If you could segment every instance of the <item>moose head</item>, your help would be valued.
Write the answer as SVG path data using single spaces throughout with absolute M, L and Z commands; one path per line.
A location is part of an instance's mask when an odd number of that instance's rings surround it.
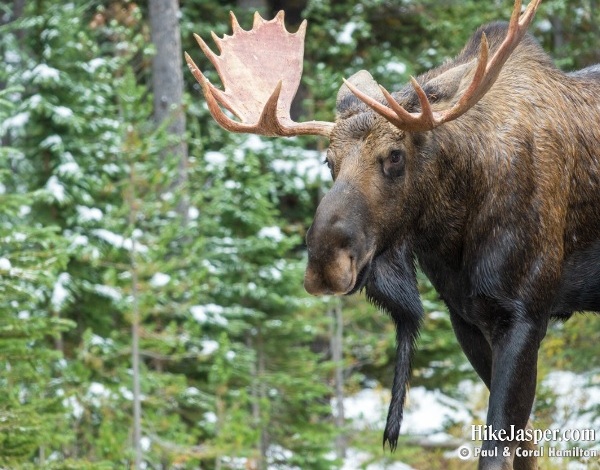
M 589 124 L 600 122 L 600 66 L 564 75 L 526 32 L 541 1 L 533 0 L 521 15 L 520 0 L 515 0 L 510 22 L 481 26 L 456 58 L 414 79 L 394 94 L 385 90 L 363 69 L 345 81 L 338 93 L 336 122 L 294 122 L 290 117 L 290 105 L 300 82 L 306 21 L 295 34 L 285 30 L 283 12 L 268 22 L 256 14 L 252 30 L 244 31 L 232 14 L 233 36 L 214 37 L 221 54 L 216 56 L 198 35 L 198 44 L 216 68 L 225 87 L 223 92 L 210 83 L 186 53 L 187 64 L 201 85 L 213 118 L 226 130 L 272 136 L 317 135 L 328 137 L 327 162 L 335 183 L 321 201 L 307 235 L 308 261 L 304 284 L 308 293 L 346 295 L 365 288 L 367 297 L 391 315 L 396 325 L 397 347 L 392 397 L 384 437 L 393 450 L 397 444 L 413 352 L 423 315 L 414 271 L 417 261 L 447 305 L 452 324 L 463 351 L 491 393 L 487 424 L 497 430 L 517 429 L 530 437 L 528 420 L 535 393 L 537 352 L 550 318 L 567 319 L 574 311 L 600 309 L 600 127 Z M 489 439 L 482 443 L 488 457 L 480 459 L 480 469 L 536 468 L 531 439 Z M 222 107 L 234 114 L 240 121 L 227 117 Z
M 417 162 L 422 149 L 428 146 L 427 132 L 461 116 L 476 104 L 492 86 L 506 61 L 525 33 L 539 2 L 532 2 L 520 19 L 520 2 L 516 3 L 506 37 L 488 61 L 489 47 L 485 33 L 480 34 L 479 56 L 473 60 L 470 50 L 463 54 L 464 59 L 441 71 L 411 80 L 413 89 L 394 95 L 378 85 L 367 71 L 359 71 L 340 88 L 337 100 L 338 121 L 295 123 L 290 118 L 290 106 L 301 79 L 306 20 L 294 35 L 285 30 L 283 10 L 271 21 L 265 21 L 256 12 L 252 31 L 243 31 L 232 12 L 233 36 L 213 37 L 222 54 L 216 56 L 199 36 L 195 36 L 201 48 L 217 69 L 225 87 L 223 92 L 210 83 L 186 53 L 186 59 L 193 74 L 201 85 L 211 112 L 216 121 L 227 130 L 269 136 L 322 135 L 330 138 L 327 160 L 334 180 L 333 187 L 320 204 L 307 238 L 309 258 L 304 287 L 310 294 L 349 294 L 364 287 L 373 261 L 404 228 L 414 223 L 415 207 L 409 196 L 417 191 Z M 241 119 L 235 122 L 223 113 L 220 104 Z

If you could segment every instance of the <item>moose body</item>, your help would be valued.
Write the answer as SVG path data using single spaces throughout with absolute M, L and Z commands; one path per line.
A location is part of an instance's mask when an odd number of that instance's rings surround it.
M 309 257 L 304 286 L 311 294 L 351 294 L 365 288 L 368 298 L 390 314 L 396 324 L 397 348 L 392 396 L 384 438 L 393 450 L 397 444 L 414 346 L 423 316 L 415 274 L 417 262 L 448 307 L 453 328 L 464 353 L 490 391 L 487 425 L 496 430 L 526 429 L 535 394 L 538 349 L 551 319 L 567 320 L 575 311 L 600 311 L 600 65 L 569 74 L 559 71 L 533 38 L 523 34 L 539 1 L 527 9 L 528 20 L 516 25 L 521 5 L 517 0 L 511 23 L 495 23 L 479 28 L 456 59 L 428 72 L 392 96 L 378 86 L 365 70 L 352 76 L 338 92 L 336 124 L 312 123 L 313 133 L 327 135 L 331 141 L 326 157 L 335 183 L 320 203 L 307 237 Z M 517 446 L 532 450 L 532 442 L 485 440 L 479 469 L 537 469 L 535 458 L 515 457 Z M 270 103 L 280 95 L 277 88 L 267 103 L 259 121 L 272 127 L 266 134 L 289 135 L 296 124 L 275 125 L 265 117 Z M 235 107 L 201 81 L 209 100 L 216 98 L 227 107 Z M 487 48 L 495 54 L 486 69 Z M 501 451 L 508 445 L 510 456 Z

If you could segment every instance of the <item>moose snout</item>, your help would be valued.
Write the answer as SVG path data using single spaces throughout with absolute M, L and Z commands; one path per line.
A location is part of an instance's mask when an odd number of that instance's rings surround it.
M 354 286 L 356 278 L 356 262 L 348 249 L 338 249 L 330 258 L 327 263 L 323 263 L 309 262 L 305 273 L 304 284 L 305 290 L 312 295 L 342 295 L 351 291 Z
M 339 212 L 339 206 L 334 208 L 329 206 L 329 200 L 326 196 L 319 207 L 313 224 L 307 234 L 307 242 L 309 258 L 304 280 L 304 286 L 307 292 L 313 295 L 341 295 L 349 293 L 355 288 L 361 269 L 368 261 L 367 237 L 360 223 L 352 216 L 344 217 Z

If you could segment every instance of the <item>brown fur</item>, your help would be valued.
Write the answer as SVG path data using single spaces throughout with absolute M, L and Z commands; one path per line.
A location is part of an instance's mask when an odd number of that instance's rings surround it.
M 491 391 L 488 423 L 499 429 L 526 426 L 534 397 L 537 351 L 551 317 L 566 318 L 578 310 L 600 311 L 600 66 L 569 74 L 559 71 L 535 41 L 528 35 L 511 55 L 491 89 L 468 113 L 431 131 L 416 133 L 403 132 L 369 109 L 343 86 L 338 96 L 338 116 L 327 157 L 336 183 L 320 204 L 307 239 L 309 254 L 306 288 L 310 292 L 347 294 L 366 287 L 368 297 L 391 314 L 396 323 L 399 343 L 393 393 L 384 440 L 396 447 L 413 346 L 422 316 L 412 261 L 417 260 L 448 306 L 455 331 L 469 360 Z M 457 101 L 471 81 L 482 31 L 486 32 L 492 52 L 506 35 L 506 24 L 494 23 L 479 30 L 456 59 L 417 78 L 436 109 L 447 109 Z M 536 469 L 535 459 L 513 459 L 517 442 L 511 442 L 512 457 L 481 459 L 480 469 L 501 469 L 514 468 Z M 418 98 L 410 85 L 393 95 L 407 111 L 418 112 Z M 363 72 L 352 78 L 354 84 L 383 102 L 373 81 Z M 350 262 L 354 286 L 348 286 L 349 274 L 338 278 Z M 486 449 L 501 448 L 501 442 L 484 442 Z

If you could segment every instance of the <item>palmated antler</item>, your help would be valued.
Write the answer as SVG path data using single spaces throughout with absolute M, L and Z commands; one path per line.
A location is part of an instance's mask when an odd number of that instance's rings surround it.
M 357 87 L 345 80 L 346 86 L 362 101 L 394 125 L 402 130 L 415 132 L 431 130 L 446 122 L 453 120 L 465 113 L 478 102 L 493 85 L 508 58 L 524 36 L 532 20 L 541 0 L 532 0 L 525 12 L 521 15 L 521 0 L 515 0 L 514 7 L 506 37 L 488 63 L 489 48 L 486 36 L 482 34 L 479 56 L 472 82 L 457 102 L 449 109 L 441 111 L 433 111 L 426 93 L 412 76 L 411 83 L 418 97 L 421 107 L 421 113 L 408 112 L 399 104 L 386 89 L 380 86 L 389 107 L 360 91 Z
M 256 12 L 253 27 L 250 31 L 242 30 L 233 12 L 231 16 L 233 36 L 224 36 L 222 40 L 212 33 L 213 38 L 221 54 L 216 56 L 198 35 L 194 35 L 200 47 L 215 67 L 225 87 L 224 92 L 218 89 L 208 81 L 188 54 L 185 57 L 189 67 L 202 88 L 212 115 L 221 126 L 232 132 L 251 133 L 270 136 L 319 135 L 329 136 L 334 124 L 330 122 L 313 121 L 302 123 L 295 123 L 290 116 L 290 106 L 299 86 L 303 64 L 304 39 L 306 30 L 305 20 L 296 33 L 289 33 L 284 27 L 284 12 L 280 11 L 272 21 L 266 21 Z M 226 108 L 241 120 L 236 121 L 228 117 L 220 107 Z

